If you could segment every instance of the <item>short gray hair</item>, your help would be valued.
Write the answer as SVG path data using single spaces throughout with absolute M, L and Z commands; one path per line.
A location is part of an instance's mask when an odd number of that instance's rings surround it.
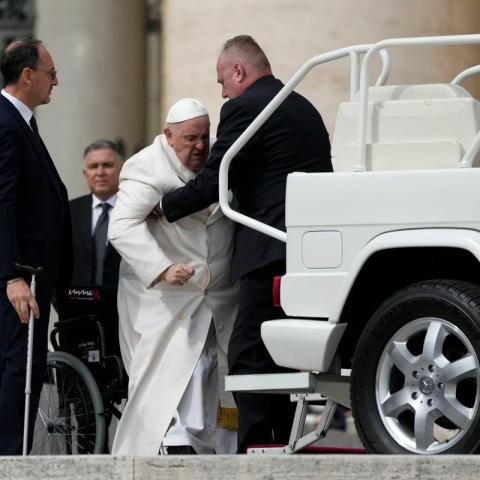
M 223 44 L 220 55 L 224 55 L 228 56 L 231 54 L 235 54 L 240 55 L 249 62 L 252 67 L 259 71 L 271 70 L 270 62 L 262 49 L 254 39 L 249 35 L 238 35 L 228 40 Z
M 100 139 L 91 143 L 84 149 L 83 156 L 84 159 L 90 152 L 101 149 L 109 149 L 116 153 L 121 161 L 122 159 L 122 154 L 120 148 L 118 144 L 109 140 L 104 139 Z

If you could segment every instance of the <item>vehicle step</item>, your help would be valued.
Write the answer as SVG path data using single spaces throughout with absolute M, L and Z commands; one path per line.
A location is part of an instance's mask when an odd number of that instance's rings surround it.
M 226 376 L 225 381 L 225 391 L 260 393 L 297 394 L 321 394 L 345 406 L 350 407 L 349 391 L 350 387 L 350 377 L 346 375 L 322 374 L 316 374 L 309 372 L 297 372 L 293 373 L 284 373 L 241 375 Z

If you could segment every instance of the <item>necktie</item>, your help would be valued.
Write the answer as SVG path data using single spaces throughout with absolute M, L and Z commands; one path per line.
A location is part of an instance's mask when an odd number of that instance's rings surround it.
M 35 118 L 32 114 L 32 116 L 30 120 L 30 125 L 32 129 L 33 132 L 37 135 L 39 135 L 38 126 Z
M 93 235 L 93 240 L 95 264 L 94 279 L 96 285 L 101 285 L 103 282 L 103 271 L 106 248 L 108 227 L 109 219 L 108 212 L 111 207 L 108 203 L 101 203 L 102 211 L 95 227 Z

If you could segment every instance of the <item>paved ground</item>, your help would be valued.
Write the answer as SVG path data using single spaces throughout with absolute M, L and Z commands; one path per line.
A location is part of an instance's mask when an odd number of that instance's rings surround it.
M 332 426 L 325 437 L 315 443 L 315 445 L 322 446 L 353 448 L 364 448 L 356 432 L 353 419 L 349 411 L 342 411 L 345 422 L 345 428 L 340 429 Z M 322 408 L 314 406 L 310 408 L 310 412 L 307 417 L 306 428 L 306 432 L 314 430 L 320 419 L 321 409 Z M 336 424 L 341 424 L 340 414 L 336 419 Z
M 115 457 L 111 456 L 65 457 L 4 457 L 0 459 L 0 479 L 5 480 L 201 480 L 369 480 L 375 479 L 396 480 L 471 480 L 477 478 L 480 470 L 480 456 L 457 456 L 451 455 L 437 456 L 315 455 L 272 456 L 268 455 L 212 456 Z

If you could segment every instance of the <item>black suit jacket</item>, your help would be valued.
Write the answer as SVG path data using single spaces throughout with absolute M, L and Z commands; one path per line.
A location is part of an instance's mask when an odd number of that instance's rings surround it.
M 72 221 L 73 247 L 73 256 L 74 254 L 72 281 L 72 285 L 93 285 L 93 279 L 92 230 L 92 205 L 93 199 L 91 194 L 79 197 L 70 201 L 70 209 Z M 120 256 L 109 242 L 108 242 L 104 263 L 104 268 L 103 285 L 117 286 L 118 282 L 118 273 L 120 260 Z
M 293 91 L 282 104 L 232 161 L 229 176 L 229 185 L 238 204 L 238 208 L 241 213 L 285 231 L 285 196 L 287 175 L 293 171 L 310 172 L 332 172 L 329 137 L 320 114 L 309 101 Z M 163 197 L 162 208 L 167 220 L 174 221 L 201 209 L 218 200 L 218 173 L 221 160 L 228 149 L 279 91 L 283 86 L 282 82 L 272 76 L 267 76 L 258 80 L 242 95 L 225 103 L 221 110 L 217 138 L 207 163 L 197 177 L 178 190 L 168 193 Z M 241 225 L 237 224 L 231 277 L 238 278 L 273 261 L 285 259 L 285 244 L 277 240 Z
M 71 258 L 71 231 L 67 192 L 40 137 L 34 134 L 12 103 L 0 94 L 0 289 L 4 289 L 6 280 L 18 276 L 14 266 L 15 262 L 36 266 L 42 266 L 45 270 L 45 274 L 39 281 L 42 285 L 42 291 L 47 292 L 58 283 L 68 283 L 70 274 Z

